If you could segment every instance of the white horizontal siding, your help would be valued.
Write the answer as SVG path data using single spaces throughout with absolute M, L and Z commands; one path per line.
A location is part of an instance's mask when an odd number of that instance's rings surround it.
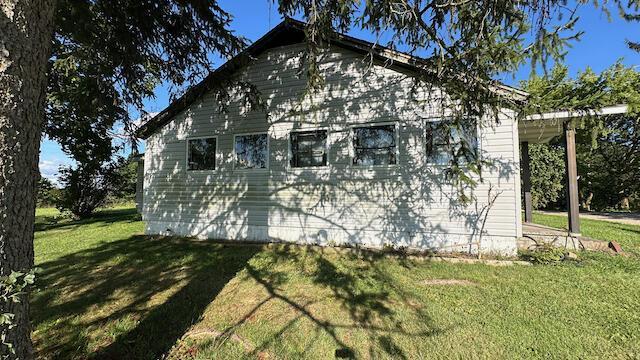
M 484 128 L 480 134 L 481 152 L 492 164 L 483 171 L 483 181 L 473 190 L 478 200 L 468 206 L 461 206 L 456 191 L 444 179 L 442 168 L 428 164 L 424 152 L 424 121 L 439 119 L 438 100 L 441 96 L 438 89 L 419 88 L 416 95 L 410 95 L 412 79 L 405 74 L 377 65 L 365 75 L 366 63 L 355 53 L 335 48 L 325 56 L 320 65 L 326 76 L 324 90 L 302 99 L 307 80 L 298 77 L 297 65 L 302 46 L 288 46 L 271 50 L 263 54 L 237 74 L 238 79 L 256 84 L 267 104 L 269 116 L 257 111 L 249 111 L 236 99 L 227 104 L 226 112 L 219 113 L 213 95 L 207 95 L 194 103 L 147 140 L 145 160 L 144 213 L 148 233 L 164 233 L 168 231 L 178 234 L 213 238 L 293 241 L 307 243 L 346 243 L 375 246 L 391 243 L 401 246 L 459 251 L 477 240 L 481 221 L 477 213 L 486 205 L 488 188 L 501 193 L 487 218 L 483 249 L 513 253 L 518 230 L 519 194 L 518 157 L 513 135 L 514 123 L 512 114 L 506 112 L 500 123 Z M 372 122 L 395 122 L 399 132 L 398 165 L 383 167 L 359 167 L 351 165 L 351 127 Z M 305 169 L 289 168 L 289 131 L 315 128 L 328 129 L 328 167 Z M 233 134 L 268 132 L 270 145 L 269 168 L 264 170 L 233 170 Z M 217 135 L 218 147 L 216 171 L 186 172 L 186 138 Z

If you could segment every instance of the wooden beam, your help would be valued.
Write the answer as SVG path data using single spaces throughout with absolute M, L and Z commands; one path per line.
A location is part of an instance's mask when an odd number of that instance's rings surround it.
M 567 122 L 564 124 L 565 142 L 565 160 L 567 184 L 567 206 L 569 225 L 569 233 L 573 235 L 580 235 L 579 204 L 578 193 L 577 170 L 575 134 L 574 127 Z
M 521 174 L 523 181 L 524 200 L 525 214 L 525 223 L 533 223 L 532 208 L 531 181 L 530 174 L 529 142 L 521 142 L 521 164 L 522 170 Z

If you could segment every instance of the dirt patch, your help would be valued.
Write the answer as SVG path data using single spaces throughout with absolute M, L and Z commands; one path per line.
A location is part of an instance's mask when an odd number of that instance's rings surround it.
M 453 286 L 451 285 L 464 286 L 470 286 L 477 285 L 477 283 L 464 279 L 426 279 L 428 280 L 423 280 L 422 284 L 425 285 L 446 285 Z

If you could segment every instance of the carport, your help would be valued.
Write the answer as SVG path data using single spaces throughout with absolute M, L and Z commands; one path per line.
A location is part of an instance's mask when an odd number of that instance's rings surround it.
M 531 115 L 520 121 L 518 125 L 519 138 L 521 145 L 521 174 L 524 197 L 524 211 L 525 215 L 523 228 L 531 230 L 537 227 L 532 225 L 533 216 L 532 207 L 530 172 L 529 143 L 546 143 L 556 136 L 563 136 L 564 143 L 567 187 L 567 201 L 568 227 L 569 237 L 580 237 L 578 182 L 574 120 L 584 117 L 597 116 L 606 116 L 627 113 L 627 105 L 617 105 L 602 108 L 598 110 L 568 111 L 560 111 Z

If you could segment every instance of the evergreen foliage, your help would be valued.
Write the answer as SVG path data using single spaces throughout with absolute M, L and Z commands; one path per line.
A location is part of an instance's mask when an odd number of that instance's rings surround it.
M 143 100 L 154 96 L 154 87 L 165 82 L 177 88 L 203 78 L 211 69 L 211 53 L 224 58 L 234 55 L 246 45 L 246 41 L 228 29 L 232 17 L 219 7 L 216 1 L 198 0 L 177 1 L 171 0 L 153 0 L 79 1 L 63 0 L 58 2 L 52 55 L 49 62 L 48 97 L 45 131 L 50 138 L 60 143 L 64 152 L 70 155 L 79 163 L 86 165 L 92 162 L 94 167 L 110 160 L 117 149 L 112 142 L 113 136 L 132 135 L 133 127 L 129 109 L 143 109 Z M 124 134 L 116 132 L 113 127 L 123 128 Z
M 634 6 L 618 1 L 600 4 L 584 0 L 578 1 L 569 6 L 565 0 L 501 1 L 374 0 L 333 0 L 327 1 L 305 0 L 275 0 L 281 13 L 289 16 L 302 15 L 308 22 L 306 29 L 308 48 L 306 60 L 308 84 L 311 89 L 321 87 L 323 82 L 316 63 L 322 50 L 331 40 L 333 30 L 345 32 L 354 26 L 375 33 L 379 39 L 383 33 L 390 36 L 389 42 L 381 44 L 393 50 L 402 50 L 425 59 L 416 64 L 419 68 L 416 78 L 416 88 L 442 90 L 447 95 L 441 98 L 438 91 L 430 92 L 435 95 L 430 104 L 439 103 L 440 115 L 452 118 L 451 126 L 461 130 L 467 118 L 480 119 L 480 126 L 488 127 L 498 122 L 501 110 L 505 108 L 522 109 L 523 103 L 492 80 L 504 73 L 512 73 L 524 63 L 530 62 L 534 69 L 539 65 L 546 69 L 547 63 L 562 61 L 571 42 L 580 39 L 582 32 L 574 29 L 578 19 L 576 12 L 578 6 L 593 5 L 607 12 L 612 5 L 633 14 Z M 458 161 L 471 154 L 455 154 L 449 165 L 448 173 L 451 181 L 459 190 L 460 199 L 468 201 L 465 190 L 474 187 L 478 180 L 482 181 L 480 169 L 486 166 L 480 157 L 472 163 Z
M 619 11 L 623 19 L 629 22 L 640 22 L 640 0 L 627 0 L 627 4 L 619 4 Z M 640 52 L 640 42 L 636 39 L 627 39 L 627 43 L 630 49 L 635 51 Z

